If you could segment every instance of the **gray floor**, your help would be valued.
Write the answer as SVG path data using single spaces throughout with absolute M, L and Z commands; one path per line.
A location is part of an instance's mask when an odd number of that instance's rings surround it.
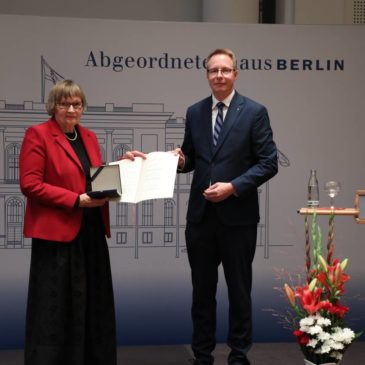
M 191 355 L 190 347 L 187 345 L 175 345 L 171 346 L 155 346 L 133 347 L 118 347 L 118 365 L 190 365 Z M 258 343 L 254 345 L 249 354 L 252 365 L 304 365 L 303 357 L 296 343 Z M 365 365 L 365 342 L 355 342 L 347 351 L 340 365 Z M 23 365 L 23 350 L 0 350 L 0 365 Z M 218 345 L 215 352 L 215 365 L 227 365 L 226 361 L 228 350 L 225 345 Z

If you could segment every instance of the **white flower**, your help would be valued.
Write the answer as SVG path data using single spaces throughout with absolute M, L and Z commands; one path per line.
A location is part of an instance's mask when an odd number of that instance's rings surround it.
M 326 327 L 331 325 L 331 323 L 330 319 L 321 317 L 322 316 L 317 316 L 320 318 L 317 318 L 317 324 L 323 327 Z
M 319 334 L 323 332 L 323 331 L 322 327 L 321 327 L 317 325 L 314 326 L 309 328 L 310 329 L 306 332 L 312 335 Z
M 311 339 L 306 346 L 314 348 L 317 346 L 318 342 L 319 341 L 315 339 Z
M 331 336 L 329 333 L 322 331 L 324 332 L 319 333 L 318 335 L 318 339 L 322 341 L 323 342 L 328 340 L 332 337 Z
M 346 344 L 350 344 L 355 337 L 355 333 L 350 329 L 348 328 L 344 328 L 342 329 L 338 327 L 337 326 L 334 330 L 333 336 L 334 340 L 338 342 L 342 342 Z
M 336 342 L 334 341 L 331 346 L 334 350 L 343 350 L 344 348 L 344 347 L 343 343 L 339 342 Z
M 314 316 L 308 316 L 310 317 L 306 317 L 300 320 L 299 324 L 304 327 L 305 326 L 312 326 L 315 322 L 316 317 Z
M 335 327 L 331 328 L 332 323 L 330 319 L 323 317 L 318 313 L 315 315 L 311 315 L 300 320 L 300 330 L 310 336 L 310 339 L 306 346 L 311 353 L 316 354 L 322 357 L 321 355 L 330 356 L 330 358 L 336 361 L 336 362 L 342 359 L 343 354 L 348 345 L 353 341 L 356 336 L 354 332 L 349 328 Z
M 320 353 L 324 354 L 325 353 L 329 353 L 331 351 L 331 347 L 327 345 L 326 344 L 326 343 L 322 345 L 320 349 Z
M 329 355 L 332 357 L 338 360 L 342 360 L 343 355 L 339 352 L 338 351 L 334 351 Z

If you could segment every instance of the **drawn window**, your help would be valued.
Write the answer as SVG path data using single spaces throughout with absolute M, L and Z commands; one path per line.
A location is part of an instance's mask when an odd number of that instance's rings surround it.
M 127 226 L 128 224 L 128 204 L 126 203 L 117 203 L 117 204 L 116 222 L 118 226 Z
M 142 243 L 145 244 L 151 244 L 152 242 L 153 235 L 152 232 L 143 232 L 142 237 Z
M 19 199 L 13 198 L 7 202 L 7 219 L 8 223 L 20 223 L 22 222 L 23 210 L 23 206 L 22 202 Z
M 167 226 L 172 226 L 173 224 L 173 203 L 171 199 L 166 199 L 164 205 L 164 225 Z
M 174 149 L 174 144 L 170 143 L 166 143 L 166 151 L 173 151 Z
M 127 244 L 127 232 L 117 232 L 116 241 L 117 244 Z
M 126 152 L 131 150 L 130 146 L 129 146 L 126 144 L 120 144 L 114 149 L 113 154 L 113 161 L 120 159 L 120 157 L 124 155 Z
M 7 147 L 5 152 L 6 154 L 6 165 L 7 163 L 6 170 L 6 180 L 14 181 L 18 181 L 19 179 L 19 163 L 20 145 L 18 144 L 12 144 Z
M 164 235 L 164 241 L 165 243 L 169 243 L 173 242 L 173 233 L 171 232 L 165 232 Z
M 17 246 L 22 244 L 23 241 L 22 226 L 24 211 L 23 202 L 19 199 L 13 198 L 7 201 L 6 208 L 6 216 L 7 238 L 7 246 L 15 245 Z
M 153 224 L 153 202 L 152 200 L 142 201 L 142 225 L 145 226 L 152 226 Z

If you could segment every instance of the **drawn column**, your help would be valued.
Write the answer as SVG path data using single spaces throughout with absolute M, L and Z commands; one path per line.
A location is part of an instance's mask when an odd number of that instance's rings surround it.
M 5 146 L 4 137 L 5 129 L 7 128 L 0 128 L 0 152 L 1 156 L 0 161 L 0 182 L 4 184 L 5 174 L 5 167 L 4 163 L 5 157 Z M 5 247 L 6 236 L 5 233 L 5 219 L 1 219 L 0 222 L 0 247 Z M 3 196 L 0 196 L 0 212 L 4 212 L 4 217 L 5 215 L 5 195 L 1 195 Z
M 2 155 L 0 159 L 0 181 L 4 181 L 5 171 L 4 161 L 5 159 L 5 153 L 4 136 L 5 128 L 0 128 L 0 154 Z
M 114 129 L 107 129 L 106 131 L 105 129 L 106 136 L 106 140 L 105 145 L 106 143 L 105 150 L 105 156 L 106 162 L 110 162 L 113 161 L 113 147 L 112 134 L 113 136 Z

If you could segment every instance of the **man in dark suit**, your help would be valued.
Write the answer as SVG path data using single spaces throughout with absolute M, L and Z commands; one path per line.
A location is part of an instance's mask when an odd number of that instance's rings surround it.
M 212 353 L 215 347 L 216 313 L 216 293 L 218 277 L 218 266 L 222 263 L 228 289 L 229 303 L 229 330 L 227 343 L 231 349 L 228 359 L 229 365 L 246 365 L 250 363 L 246 355 L 252 343 L 251 287 L 252 283 L 252 263 L 255 252 L 259 212 L 257 188 L 277 173 L 277 153 L 266 107 L 240 94 L 233 87 L 238 74 L 236 58 L 230 49 L 217 49 L 207 57 L 207 79 L 213 95 L 189 107 L 187 111 L 184 141 L 181 148 L 174 151 L 179 154 L 179 172 L 189 172 L 194 170 L 187 215 L 186 242 L 192 277 L 193 291 L 192 311 L 193 327 L 192 348 L 195 356 L 194 365 L 211 365 L 214 361 Z

